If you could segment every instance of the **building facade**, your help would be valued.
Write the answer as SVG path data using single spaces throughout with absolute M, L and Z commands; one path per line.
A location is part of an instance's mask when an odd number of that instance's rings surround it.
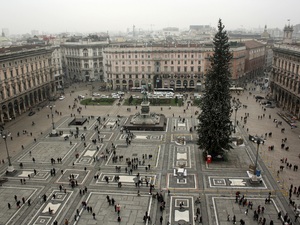
M 42 102 L 49 99 L 56 91 L 54 74 L 51 61 L 53 49 L 49 47 L 29 45 L 31 46 L 23 46 L 0 49 L 0 106 L 1 104 L 0 113 L 0 122 L 4 123 L 13 119 L 19 115 L 29 110 L 38 105 Z
M 248 80 L 248 81 L 264 74 L 265 66 L 265 59 L 266 49 L 265 44 L 262 43 L 254 40 L 249 40 L 251 41 L 245 41 L 246 50 L 245 67 L 245 74 L 244 79 Z
M 300 114 L 299 110 L 300 106 L 300 69 L 299 71 L 300 63 L 300 45 L 275 44 L 273 48 L 274 57 L 273 62 L 273 68 L 271 74 L 271 90 L 272 96 L 282 108 L 282 109 L 287 111 L 294 115 L 298 118 L 300 118 Z
M 108 47 L 104 49 L 105 77 L 108 89 L 113 90 L 132 90 L 133 87 L 145 88 L 149 90 L 153 90 L 153 88 L 172 88 L 177 91 L 200 91 L 204 85 L 205 76 L 210 66 L 209 58 L 213 53 L 213 49 L 212 45 L 182 44 L 152 44 L 151 46 L 132 44 L 112 44 Z M 236 79 L 244 74 L 244 69 L 245 47 L 241 44 L 236 44 L 231 47 L 233 55 L 231 70 L 232 72 L 232 79 Z
M 64 74 L 62 70 L 62 63 L 61 50 L 59 46 L 55 46 L 54 48 L 53 46 L 52 58 L 52 62 L 51 60 L 54 75 L 55 79 L 55 84 L 56 90 L 61 92 L 62 94 L 64 91 Z
M 65 76 L 66 81 L 71 83 L 81 81 L 92 81 L 96 80 L 99 81 L 103 81 L 104 79 L 103 56 L 102 53 L 104 48 L 109 44 L 108 40 L 104 41 L 89 39 L 85 40 L 71 40 L 61 44 L 61 50 L 63 61 L 63 72 Z

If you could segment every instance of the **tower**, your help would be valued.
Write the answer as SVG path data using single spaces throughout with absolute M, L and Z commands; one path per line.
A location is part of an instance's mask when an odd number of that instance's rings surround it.
M 293 26 L 292 26 L 289 24 L 290 25 L 286 25 L 284 28 L 284 32 L 283 43 L 286 44 L 292 44 L 292 40 Z

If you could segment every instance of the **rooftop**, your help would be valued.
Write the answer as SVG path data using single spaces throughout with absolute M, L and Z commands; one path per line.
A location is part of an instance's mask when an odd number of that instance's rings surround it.
M 300 45 L 299 43 L 296 43 L 292 44 L 274 44 L 274 49 L 280 49 L 282 50 L 295 52 L 299 53 L 300 51 Z
M 257 48 L 265 46 L 265 45 L 257 41 L 253 40 L 251 40 L 243 42 L 245 43 L 246 48 Z
M 0 54 L 11 53 L 20 51 L 29 50 L 35 49 L 43 47 L 46 47 L 46 45 L 24 45 L 20 46 L 14 46 L 6 48 L 0 48 Z

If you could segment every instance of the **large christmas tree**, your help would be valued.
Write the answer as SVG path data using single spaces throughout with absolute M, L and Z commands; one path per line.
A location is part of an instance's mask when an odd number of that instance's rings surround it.
M 231 118 L 230 89 L 230 80 L 231 76 L 230 69 L 230 62 L 232 58 L 232 54 L 230 52 L 230 47 L 228 41 L 228 36 L 220 19 L 218 23 L 218 31 L 213 40 L 214 49 L 214 53 L 210 59 L 211 66 L 207 74 L 205 84 L 205 93 L 202 100 L 201 106 L 202 112 L 198 115 L 199 123 L 197 131 L 198 133 L 198 145 L 200 149 L 204 150 L 204 154 L 212 155 L 213 158 L 220 155 L 224 156 L 224 151 L 231 149 L 230 143 L 231 125 L 230 116 Z

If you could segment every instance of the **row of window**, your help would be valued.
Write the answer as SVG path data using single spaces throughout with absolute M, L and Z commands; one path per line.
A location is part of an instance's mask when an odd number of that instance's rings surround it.
M 122 54 L 117 55 L 117 54 L 113 55 L 109 55 L 108 58 L 111 59 L 116 58 L 114 59 L 123 58 L 121 59 L 128 58 L 136 58 L 134 59 L 141 58 L 151 58 L 151 55 L 149 54 L 143 55 L 143 54 L 139 56 L 140 55 L 134 54 L 136 55 L 130 54 L 126 55 Z M 187 54 L 182 55 L 178 54 L 177 56 L 178 60 L 180 58 L 194 58 L 194 54 L 191 54 L 190 56 Z M 176 58 L 176 55 L 174 54 L 170 54 L 172 55 L 165 54 L 164 57 L 167 58 Z M 160 54 L 156 56 L 154 54 L 153 56 L 154 58 L 157 57 L 159 58 L 162 57 Z M 200 54 L 199 53 L 198 58 L 202 58 L 202 54 Z M 197 55 L 195 55 L 195 58 L 197 58 Z M 209 56 L 209 54 L 206 55 Z
M 82 49 L 66 49 L 62 50 L 64 51 L 66 55 L 79 56 L 80 56 L 81 51 L 84 57 L 88 57 L 89 56 L 89 52 L 88 49 L 84 48 L 85 49 L 80 50 Z M 97 48 L 92 50 L 93 54 L 93 56 L 98 56 L 102 55 L 102 49 L 99 49 Z
M 298 75 L 300 75 L 299 72 L 300 72 L 299 69 L 299 64 L 297 64 L 281 59 L 274 59 L 274 64 L 278 67 L 290 72 L 294 73 Z
M 195 81 L 193 80 L 188 81 L 186 80 L 180 81 L 182 80 L 176 80 L 176 82 L 173 80 L 171 80 L 170 83 L 171 86 L 174 86 L 176 83 L 176 86 L 190 86 L 190 87 L 195 85 Z M 133 82 L 132 80 L 126 81 L 128 80 L 115 80 L 116 84 L 121 84 L 119 83 L 128 84 L 126 83 L 132 84 Z M 147 82 L 144 80 L 142 80 L 141 83 L 142 85 L 146 85 Z M 139 80 L 135 80 L 134 82 L 135 84 L 139 84 L 140 82 Z M 139 85 L 136 85 L 136 87 L 139 87 Z M 200 82 L 198 79 L 197 82 Z
M 300 85 L 296 85 L 299 83 L 297 81 L 290 79 L 289 81 L 289 79 L 279 75 L 277 77 L 276 75 L 275 81 L 283 85 L 287 88 L 290 88 L 288 89 L 295 91 L 293 92 L 297 92 L 297 94 L 300 94 Z
M 201 64 L 201 60 L 195 61 L 197 60 L 193 61 L 194 60 L 188 61 L 186 60 L 182 61 L 178 60 L 177 63 L 179 65 L 183 63 L 185 65 L 187 65 L 189 63 L 193 65 L 195 62 L 195 65 L 198 61 L 198 64 Z M 122 60 L 122 65 L 128 64 L 129 65 L 133 64 L 133 62 L 134 62 L 135 65 L 139 65 L 139 61 L 130 61 L 126 61 Z M 171 65 L 174 65 L 176 61 L 171 60 L 171 61 L 164 61 L 164 64 L 167 65 L 168 65 L 168 62 L 170 62 Z M 143 65 L 145 64 L 145 61 L 141 61 L 140 64 Z M 153 63 L 150 61 L 146 61 L 148 62 L 147 64 L 149 65 Z M 157 62 L 154 64 L 158 66 L 161 64 L 158 62 Z M 115 61 L 115 65 L 117 65 L 120 63 L 117 61 Z M 108 61 L 108 64 L 112 64 L 112 62 L 110 61 Z
M 37 76 L 36 79 L 32 79 L 22 80 L 21 83 L 15 84 L 16 83 L 8 85 L 6 84 L 4 88 L 5 92 L 1 91 L 2 100 L 6 97 L 4 96 L 11 97 L 12 97 L 23 91 L 27 91 L 26 90 L 41 84 L 48 81 L 48 75 L 44 76 L 40 75 L 42 76 Z
M 17 65 L 29 62 L 35 61 L 42 58 L 40 57 L 42 56 L 37 56 L 37 57 L 21 60 L 17 60 L 13 62 L 15 63 L 11 62 L 3 63 L 2 66 L 2 68 L 9 67 L 10 67 L 14 64 L 15 65 Z M 43 60 L 45 57 L 42 57 Z
M 148 74 L 134 75 L 130 74 L 128 75 L 115 75 L 115 76 L 109 73 L 108 78 L 113 79 L 111 78 L 120 79 L 139 79 L 152 79 L 152 75 Z M 173 79 L 177 78 L 192 79 L 199 79 L 203 78 L 203 75 L 174 75 L 164 74 L 159 78 L 164 79 Z
M 20 71 L 18 68 L 12 68 L 11 71 L 10 69 L 8 74 L 7 71 L 3 71 L 1 72 L 0 70 L 0 74 L 3 73 L 3 75 L 4 79 L 8 79 L 9 77 L 20 76 L 18 75 L 23 75 L 28 72 L 28 73 L 33 72 L 47 72 L 45 67 L 43 70 L 43 68 L 39 69 L 35 68 L 35 70 L 32 64 L 31 66 L 31 70 L 29 70 L 29 66 L 27 64 L 25 68 L 22 67 Z
M 157 67 L 155 68 L 155 72 L 159 73 L 160 72 L 174 72 L 174 68 L 173 66 L 169 67 L 164 65 L 163 70 L 159 67 Z M 195 70 L 193 66 L 189 67 L 185 66 L 183 68 L 179 66 L 177 68 L 177 72 L 195 72 Z M 133 72 L 132 67 L 123 67 L 119 68 L 117 65 L 115 68 L 115 71 L 116 73 L 121 72 Z M 151 66 L 148 66 L 147 68 L 147 72 L 152 72 L 153 70 Z M 134 72 L 140 72 L 139 69 L 139 67 L 134 67 Z M 140 68 L 141 72 L 145 72 L 146 67 L 142 67 Z M 201 72 L 201 66 L 198 66 L 197 68 L 197 72 Z M 108 71 L 110 71 L 110 68 L 108 68 Z M 120 69 L 122 70 L 119 70 Z

